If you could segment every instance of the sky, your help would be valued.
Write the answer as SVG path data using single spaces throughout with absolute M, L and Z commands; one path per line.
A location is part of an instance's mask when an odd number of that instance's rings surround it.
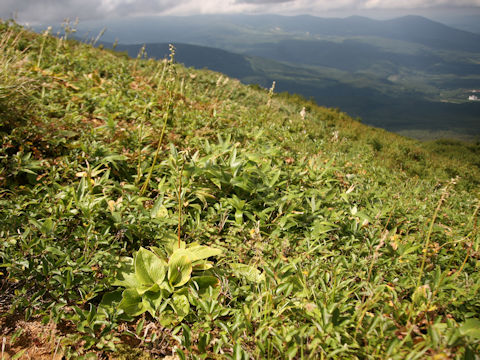
M 37 24 L 48 23 L 61 23 L 65 18 L 73 19 L 77 18 L 81 21 L 98 20 L 149 15 L 184 15 L 234 13 L 255 14 L 267 13 L 272 14 L 292 15 L 307 14 L 321 16 L 337 16 L 364 15 L 378 18 L 399 16 L 409 14 L 417 14 L 426 16 L 430 14 L 480 14 L 480 0 L 309 0 L 0 0 L 0 19 L 14 18 L 21 23 Z

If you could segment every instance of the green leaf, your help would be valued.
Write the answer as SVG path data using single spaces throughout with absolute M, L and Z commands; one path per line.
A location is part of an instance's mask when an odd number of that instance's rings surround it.
M 148 311 L 151 315 L 152 317 L 156 318 L 157 314 L 157 312 L 154 306 L 154 304 L 150 303 L 147 299 L 143 298 L 142 304 L 145 310 L 143 311 Z
M 104 294 L 100 303 L 100 307 L 106 311 L 109 312 L 113 312 L 114 308 L 121 302 L 122 298 L 122 290 L 115 290 L 117 291 L 109 292 Z
M 193 271 L 204 271 L 212 268 L 213 266 L 210 262 L 202 260 L 192 263 Z
M 21 350 L 10 358 L 12 360 L 16 360 L 21 358 L 26 351 L 28 349 L 25 349 Z
M 147 292 L 159 292 L 160 290 L 160 288 L 158 284 L 152 284 L 154 285 L 148 284 L 144 284 L 139 286 L 137 285 L 135 289 L 140 294 L 138 295 L 142 295 Z
M 204 354 L 206 351 L 208 343 L 208 339 L 206 338 L 210 335 L 204 334 L 203 334 L 199 336 L 198 345 L 198 349 L 200 354 Z
M 193 289 L 199 296 L 210 300 L 218 298 L 220 291 L 220 283 L 219 279 L 213 276 L 199 276 L 191 278 L 190 284 Z M 191 303 L 194 304 L 192 301 L 196 301 L 190 297 Z
M 49 246 L 48 245 L 45 249 L 46 252 L 52 254 L 59 256 L 65 256 L 65 253 L 63 252 L 59 249 L 55 247 Z
M 475 339 L 480 339 L 480 320 L 479 320 L 475 318 L 470 318 L 472 319 L 467 319 L 459 328 L 460 333 L 464 336 L 469 336 Z
M 157 311 L 162 303 L 164 298 L 163 297 L 162 290 L 161 292 L 159 288 L 157 291 L 148 291 L 143 294 L 143 301 L 149 303 L 155 311 Z
M 117 286 L 122 286 L 128 288 L 133 288 L 137 286 L 137 282 L 134 270 L 134 264 L 133 258 L 128 257 L 120 258 L 120 267 L 117 271 L 114 281 L 112 285 Z
M 187 316 L 190 310 L 190 305 L 188 299 L 185 295 L 178 295 L 174 294 L 172 300 L 171 305 L 173 309 L 178 316 L 183 319 L 186 315 Z
M 165 256 L 164 252 L 160 248 L 153 246 L 151 246 L 150 249 L 153 253 L 161 259 L 166 262 L 168 262 L 168 260 Z
M 177 348 L 176 347 L 176 352 L 180 360 L 186 360 L 187 358 L 185 354 L 181 349 Z
M 193 262 L 222 254 L 222 250 L 206 246 L 198 245 L 199 246 L 190 247 L 186 249 L 188 257 L 189 257 L 192 262 Z
M 135 289 L 125 289 L 122 294 L 122 300 L 119 305 L 119 308 L 125 311 L 125 313 L 131 316 L 137 316 L 143 313 L 147 310 L 142 302 L 142 298 Z
M 234 345 L 233 352 L 233 359 L 238 360 L 243 360 L 244 358 L 244 352 L 239 342 Z
M 174 288 L 173 287 L 168 281 L 165 281 L 159 286 L 161 290 L 162 291 L 166 294 L 170 294 L 174 292 Z
M 189 349 L 191 345 L 191 331 L 189 327 L 185 324 L 181 324 L 181 326 L 183 330 L 182 334 L 183 334 L 184 339 L 182 343 L 185 347 Z
M 54 226 L 53 220 L 51 218 L 47 218 L 43 223 L 40 230 L 41 230 L 42 233 L 47 234 L 51 234 L 53 230 Z
M 243 211 L 239 210 L 238 209 L 235 213 L 235 220 L 237 224 L 241 225 L 243 222 Z
M 113 155 L 106 156 L 103 158 L 103 162 L 106 163 L 113 163 L 119 161 L 126 161 L 128 158 L 126 156 L 117 154 L 113 154 Z
M 178 245 L 178 241 L 176 235 L 177 234 L 169 234 L 171 235 L 169 240 L 165 245 L 165 250 L 170 257 L 175 251 L 182 249 L 185 249 L 186 245 L 185 242 L 181 241 L 180 244 L 180 248 Z
M 232 269 L 235 276 L 243 278 L 251 282 L 258 283 L 264 280 L 265 278 L 264 274 L 259 271 L 256 267 L 250 265 L 238 263 L 233 263 L 229 265 Z
M 166 274 L 166 268 L 167 264 L 161 259 L 152 252 L 142 247 L 137 253 L 135 259 L 135 272 L 136 278 L 139 283 L 137 286 L 142 285 L 151 285 L 156 284 L 160 285 L 164 279 Z
M 177 317 L 173 312 L 172 310 L 168 310 L 163 312 L 162 312 L 158 319 L 161 325 L 167 327 L 165 326 L 169 326 L 177 321 Z
M 169 282 L 172 286 L 177 287 L 181 286 L 188 282 L 190 278 L 192 270 L 192 265 L 191 261 L 187 255 L 183 254 L 183 251 L 179 250 L 174 253 L 170 259 L 168 266 L 168 278 Z
M 213 276 L 197 276 L 191 278 L 191 282 L 196 284 L 196 289 L 205 289 L 211 286 L 211 287 L 215 287 L 219 285 L 219 279 Z

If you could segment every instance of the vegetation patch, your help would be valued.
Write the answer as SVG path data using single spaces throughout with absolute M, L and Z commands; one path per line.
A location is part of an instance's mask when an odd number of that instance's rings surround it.
M 33 34 L 10 22 L 0 23 L 0 66 L 9 72 L 0 76 L 0 105 L 3 110 L 0 128 L 0 336 L 4 358 L 19 358 L 35 353 L 36 358 L 209 358 L 228 359 L 269 358 L 438 359 L 475 358 L 480 350 L 478 194 L 480 174 L 473 155 L 462 157 L 462 150 L 443 153 L 439 149 L 469 147 L 459 142 L 423 144 L 356 122 L 339 110 L 323 108 L 302 98 L 241 84 L 216 72 L 190 70 L 174 63 L 175 49 L 165 61 L 134 59 L 69 40 L 69 31 L 61 38 Z

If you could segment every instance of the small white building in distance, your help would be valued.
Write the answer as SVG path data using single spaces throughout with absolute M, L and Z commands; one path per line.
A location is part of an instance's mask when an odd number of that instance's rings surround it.
M 470 95 L 468 98 L 468 100 L 473 101 L 477 101 L 479 100 L 477 96 L 475 95 Z

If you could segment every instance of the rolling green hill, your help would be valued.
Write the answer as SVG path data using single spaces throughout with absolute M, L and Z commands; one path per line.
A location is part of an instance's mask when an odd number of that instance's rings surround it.
M 359 123 L 340 110 L 322 107 L 299 96 L 247 85 L 214 71 L 190 69 L 175 63 L 175 49 L 165 61 L 138 59 L 71 40 L 32 33 L 11 22 L 0 22 L 0 322 L 2 357 L 144 359 L 169 357 L 183 359 L 387 359 L 425 358 L 440 359 L 475 358 L 480 350 L 480 289 L 478 216 L 480 180 L 479 145 L 450 141 L 422 143 Z

